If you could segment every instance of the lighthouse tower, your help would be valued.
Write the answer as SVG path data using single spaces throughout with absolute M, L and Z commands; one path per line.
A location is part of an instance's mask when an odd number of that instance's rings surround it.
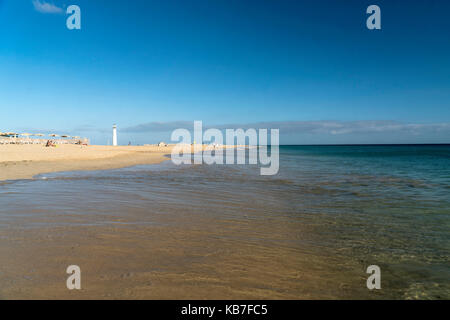
M 117 127 L 115 123 L 113 126 L 113 146 L 117 146 Z

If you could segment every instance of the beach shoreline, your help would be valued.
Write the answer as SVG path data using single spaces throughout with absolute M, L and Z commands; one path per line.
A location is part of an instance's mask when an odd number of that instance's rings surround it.
M 347 299 L 444 299 L 450 296 L 446 250 L 449 199 L 446 195 L 448 168 L 448 146 L 369 146 L 283 146 L 279 149 L 282 169 L 276 177 L 261 176 L 257 167 L 249 165 L 188 165 L 177 168 L 173 165 L 138 166 L 123 170 L 101 170 L 90 172 L 70 172 L 2 183 L 0 215 L 0 259 L 2 266 L 0 284 L 0 299 Z M 124 160 L 108 158 L 110 147 L 94 147 L 98 160 L 85 160 L 103 169 L 109 165 L 129 165 L 132 158 L 134 162 L 166 159 L 167 149 L 150 151 L 147 147 L 122 147 L 132 152 L 115 156 Z M 367 267 L 374 264 L 384 270 L 382 291 L 367 290 Z M 66 269 L 72 265 L 79 266 L 81 271 L 81 290 L 68 290 Z M 11 149 L 9 155 L 2 154 L 3 159 L 36 159 L 37 155 L 28 156 L 25 149 L 13 156 Z M 56 147 L 43 156 L 63 164 Z M 403 158 L 410 158 L 408 170 L 404 171 Z M 81 161 L 73 149 L 69 157 Z M 99 158 L 101 148 L 106 159 Z M 372 226 L 390 226 L 381 230 Z
M 154 145 L 136 146 L 108 146 L 92 145 L 88 146 L 72 145 L 59 145 L 56 147 L 45 147 L 42 145 L 2 145 L 0 148 L 0 181 L 10 180 L 31 179 L 35 176 L 40 174 L 69 171 L 84 171 L 117 169 L 139 165 L 153 164 L 157 164 L 169 159 L 172 150 L 175 145 L 159 146 Z M 203 149 L 208 148 L 204 144 Z M 224 149 L 230 146 L 223 146 Z

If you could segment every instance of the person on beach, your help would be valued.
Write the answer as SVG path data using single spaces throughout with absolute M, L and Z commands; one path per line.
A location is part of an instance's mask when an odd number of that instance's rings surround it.
M 46 147 L 55 147 L 56 146 L 55 143 L 54 144 L 52 140 L 48 140 L 46 144 Z

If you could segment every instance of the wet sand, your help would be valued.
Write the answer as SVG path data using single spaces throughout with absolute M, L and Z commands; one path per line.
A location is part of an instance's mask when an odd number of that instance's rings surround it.
M 316 226 L 289 214 L 291 201 L 284 199 L 282 194 L 263 193 L 247 190 L 245 182 L 232 186 L 219 182 L 233 172 L 235 168 L 192 166 L 184 169 L 165 169 L 161 172 L 119 171 L 115 174 L 103 171 L 85 174 L 62 174 L 60 178 L 52 178 L 6 182 L 0 195 L 0 267 L 0 299 L 312 299 L 371 298 L 379 296 L 365 288 L 365 270 L 359 265 L 339 257 L 333 249 L 315 245 Z M 66 270 L 69 265 L 78 265 L 81 269 L 81 290 L 67 290 L 66 283 L 68 276 Z M 219 179 L 217 184 L 209 185 L 207 179 Z M 233 180 L 242 175 L 236 172 Z M 261 191 L 273 188 L 267 185 Z
M 299 232 L 300 224 L 287 221 L 283 224 L 274 225 L 271 221 L 220 219 L 197 215 L 187 209 L 184 213 L 176 212 L 155 216 L 151 222 L 143 212 L 127 212 L 127 216 L 87 216 L 83 218 L 64 214 L 47 218 L 28 218 L 16 220 L 17 224 L 7 229 L 0 229 L 0 250 L 2 278 L 0 292 L 0 298 L 5 299 L 314 299 L 355 298 L 355 287 L 360 297 L 368 297 L 362 270 L 355 269 L 351 272 L 340 260 L 324 252 L 320 256 L 304 247 L 279 245 L 292 232 Z M 81 290 L 67 290 L 66 285 L 66 267 L 74 264 L 81 267 Z
M 294 204 L 299 202 L 297 190 L 287 193 L 282 184 L 260 177 L 258 169 L 254 178 L 246 171 L 240 171 L 233 167 L 188 166 L 184 169 L 156 171 L 135 171 L 113 174 L 105 171 L 82 178 L 65 174 L 58 178 L 52 178 L 3 182 L 0 197 L 0 299 L 349 299 L 380 298 L 381 293 L 368 291 L 365 285 L 366 275 L 363 265 L 351 259 L 343 259 L 333 247 L 319 246 L 315 237 L 322 237 L 317 231 L 317 221 L 310 221 L 296 212 L 293 216 Z M 73 170 L 109 169 L 164 161 L 171 147 L 90 147 L 68 146 L 52 149 L 36 146 L 4 146 L 1 161 L 3 179 L 6 171 L 11 171 L 10 177 L 17 177 L 23 168 L 25 177 L 30 177 L 38 173 Z M 66 270 L 69 265 L 78 265 L 81 269 L 81 290 L 67 290 L 66 283 L 68 276 Z

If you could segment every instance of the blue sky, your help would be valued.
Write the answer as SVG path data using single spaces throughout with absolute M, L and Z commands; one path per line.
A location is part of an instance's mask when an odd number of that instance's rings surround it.
M 23 0 L 0 0 L 0 131 L 53 131 L 90 137 L 93 143 L 106 144 L 110 138 L 110 128 L 114 122 L 119 125 L 119 143 L 152 143 L 170 137 L 170 130 L 177 124 L 189 125 L 189 121 L 202 120 L 205 125 L 220 127 L 257 127 L 280 128 L 281 143 L 450 143 L 450 3 L 446 1 L 307 1 L 205 0 L 181 1 Z M 82 30 L 67 30 L 65 8 L 72 4 L 79 5 L 82 16 Z M 373 31 L 366 29 L 366 9 L 372 3 L 381 7 L 382 29 Z

